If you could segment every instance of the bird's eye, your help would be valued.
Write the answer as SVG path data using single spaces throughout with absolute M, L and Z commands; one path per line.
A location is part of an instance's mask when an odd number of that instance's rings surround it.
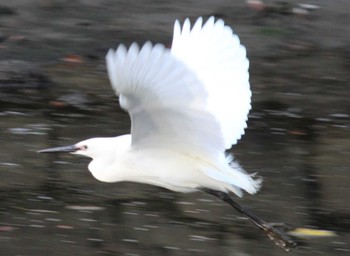
M 87 150 L 88 148 L 88 146 L 87 145 L 83 145 L 79 148 L 82 150 Z

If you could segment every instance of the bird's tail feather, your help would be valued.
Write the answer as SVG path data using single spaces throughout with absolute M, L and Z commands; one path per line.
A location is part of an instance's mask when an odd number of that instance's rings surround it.
M 234 161 L 232 156 L 227 156 L 225 160 L 225 164 L 221 165 L 219 169 L 209 168 L 202 169 L 203 172 L 210 177 L 218 181 L 223 182 L 223 188 L 227 191 L 233 192 L 239 197 L 243 196 L 242 189 L 250 194 L 254 194 L 260 189 L 262 181 L 262 177 L 256 177 L 256 174 L 250 174 L 246 173 L 236 161 Z

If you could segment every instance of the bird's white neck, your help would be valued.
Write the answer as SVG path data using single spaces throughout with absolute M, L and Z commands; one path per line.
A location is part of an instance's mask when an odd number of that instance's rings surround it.
M 92 160 L 88 167 L 93 176 L 97 179 L 104 182 L 113 182 L 117 181 L 113 177 L 118 171 L 118 166 L 115 165 L 120 162 L 125 152 L 129 151 L 131 144 L 131 134 L 109 138 L 94 138 L 94 144 L 91 146 L 96 148 L 96 149 L 91 156 Z

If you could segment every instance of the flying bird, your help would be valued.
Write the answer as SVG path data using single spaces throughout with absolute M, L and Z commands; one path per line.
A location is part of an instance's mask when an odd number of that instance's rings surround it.
M 234 201 L 231 194 L 241 197 L 244 191 L 253 195 L 260 189 L 261 179 L 247 173 L 226 151 L 240 139 L 247 125 L 248 112 L 251 108 L 251 94 L 248 69 L 249 65 L 245 47 L 241 45 L 238 37 L 223 20 L 210 17 L 205 23 L 200 16 L 192 27 L 188 18 L 181 27 L 179 20 L 175 22 L 171 50 L 160 44 L 154 44 L 147 42 L 141 47 L 134 43 L 128 48 L 121 44 L 114 50 L 109 50 L 106 59 L 108 74 L 112 87 L 119 99 L 120 106 L 129 113 L 131 120 L 131 134 L 108 138 L 94 138 L 85 140 L 69 146 L 41 150 L 40 153 L 68 152 L 93 158 L 88 167 L 94 178 L 104 182 L 114 182 L 129 181 L 149 184 L 162 187 L 173 191 L 188 193 L 200 190 L 216 196 L 229 204 L 249 219 L 281 247 L 288 249 L 295 246 L 295 242 L 283 231 L 283 226 L 268 223 L 249 212 Z

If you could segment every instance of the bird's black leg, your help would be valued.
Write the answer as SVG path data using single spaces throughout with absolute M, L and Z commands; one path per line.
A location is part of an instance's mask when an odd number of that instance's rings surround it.
M 237 203 L 226 193 L 206 188 L 200 188 L 201 191 L 208 193 L 217 197 L 230 205 L 234 208 L 239 212 L 245 216 L 255 225 L 266 233 L 268 237 L 276 243 L 280 247 L 288 251 L 292 248 L 296 247 L 297 243 L 285 233 L 287 226 L 282 223 L 268 223 L 263 220 L 245 209 Z

